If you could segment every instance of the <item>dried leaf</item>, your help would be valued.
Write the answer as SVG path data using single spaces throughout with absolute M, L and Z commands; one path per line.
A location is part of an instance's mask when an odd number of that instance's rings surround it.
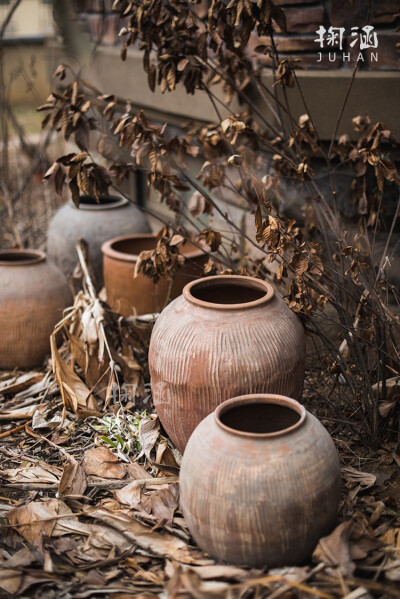
M 70 495 L 84 495 L 87 487 L 85 472 L 83 468 L 75 459 L 70 456 L 64 467 L 58 490 L 59 495 L 69 496 Z
M 179 486 L 177 483 L 173 483 L 152 493 L 150 497 L 151 505 L 151 511 L 157 521 L 163 521 L 166 525 L 171 525 L 176 508 L 177 509 L 179 502 Z
M 86 474 L 91 474 L 108 479 L 123 479 L 126 474 L 126 466 L 107 448 L 101 446 L 87 451 L 82 462 L 82 466 Z
M 142 488 L 140 482 L 134 481 L 124 487 L 115 491 L 114 494 L 115 499 L 120 503 L 128 506 L 131 508 L 136 508 L 140 507 L 141 502 L 142 498 Z
M 165 533 L 161 534 L 124 513 L 120 512 L 115 513 L 105 509 L 97 508 L 86 508 L 85 512 L 87 516 L 97 519 L 103 522 L 119 531 L 134 544 L 145 550 L 162 557 L 172 559 L 183 563 L 205 565 L 212 563 L 196 551 L 189 548 L 184 541 L 170 534 Z
M 62 358 L 58 351 L 54 334 L 51 337 L 51 347 L 53 367 L 57 381 L 60 387 L 61 394 L 65 405 L 82 417 L 89 415 L 98 414 L 98 405 L 91 392 L 75 372 Z
M 22 391 L 43 380 L 45 375 L 40 372 L 29 372 L 21 375 L 12 376 L 4 381 L 0 382 L 0 393 L 5 394 L 16 394 Z
M 35 404 L 36 405 L 32 405 L 2 412 L 0 412 L 0 421 L 4 420 L 25 419 L 30 418 L 34 415 L 37 410 L 39 406 Z
M 139 439 L 141 446 L 142 450 L 140 455 L 144 454 L 149 461 L 151 461 L 151 457 L 150 454 L 157 440 L 159 433 L 159 429 L 160 427 L 158 418 L 152 418 L 150 419 L 141 419 L 139 426 Z
M 194 218 L 198 218 L 205 212 L 206 204 L 206 200 L 202 194 L 198 191 L 195 191 L 191 197 L 188 202 L 188 208 Z
M 350 466 L 342 468 L 342 474 L 346 481 L 356 483 L 361 485 L 365 489 L 372 487 L 376 481 L 376 476 L 372 474 L 359 471 Z
M 53 533 L 58 534 L 54 530 L 57 523 L 57 516 L 71 514 L 70 520 L 74 520 L 72 512 L 68 506 L 62 501 L 55 499 L 50 499 L 43 501 L 35 501 L 14 509 L 8 513 L 8 519 L 11 524 L 16 527 L 19 533 L 32 545 L 36 546 L 40 543 L 42 535 L 51 537 Z
M 349 577 L 354 573 L 355 565 L 351 559 L 350 552 L 350 536 L 353 524 L 350 520 L 337 526 L 333 532 L 328 536 L 321 538 L 313 554 L 314 561 L 318 562 L 322 562 L 330 566 L 334 566 L 340 569 L 342 576 Z
M 45 416 L 49 413 L 48 407 L 45 405 L 38 408 L 33 415 L 32 420 L 32 424 L 31 426 L 34 431 L 38 430 L 49 429 L 53 429 L 61 425 L 62 421 L 62 415 L 57 413 L 47 420 Z
M 21 483 L 54 483 L 58 484 L 61 474 L 61 470 L 57 467 L 46 464 L 43 465 L 17 468 L 5 470 L 1 472 L 1 475 L 11 482 L 16 484 Z

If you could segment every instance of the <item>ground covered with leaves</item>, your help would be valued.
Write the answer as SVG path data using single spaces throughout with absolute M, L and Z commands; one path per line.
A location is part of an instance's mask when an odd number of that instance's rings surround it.
M 52 358 L 41 370 L 25 373 L 8 371 L 0 375 L 1 424 L 0 445 L 0 519 L 2 527 L 0 546 L 0 596 L 68 599 L 92 597 L 138 598 L 285 597 L 312 597 L 333 598 L 398 597 L 400 593 L 400 456 L 395 443 L 384 444 L 375 452 L 366 449 L 334 418 L 330 407 L 316 391 L 316 372 L 308 371 L 304 401 L 308 409 L 322 419 L 336 441 L 342 464 L 343 486 L 337 529 L 320 541 L 309 561 L 296 567 L 257 570 L 218 563 L 195 546 L 179 509 L 179 467 L 181 456 L 166 437 L 152 406 L 147 373 L 146 344 L 149 326 L 121 319 L 107 309 L 90 286 L 90 275 L 83 291 L 77 292 L 74 304 L 57 330 L 63 339 L 52 337 Z

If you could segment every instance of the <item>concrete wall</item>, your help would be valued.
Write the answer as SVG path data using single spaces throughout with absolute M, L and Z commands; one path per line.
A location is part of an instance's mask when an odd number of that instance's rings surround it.
M 27 104 L 35 106 L 35 107 L 44 102 L 50 92 L 50 83 L 48 49 L 44 41 L 30 42 L 21 42 L 15 43 L 8 42 L 4 46 L 4 66 L 7 91 L 11 104 Z
M 6 31 L 6 38 L 30 38 L 51 35 L 54 31 L 52 12 L 52 3 L 41 0 L 23 0 L 15 12 Z M 10 8 L 10 4 L 0 4 L 0 23 L 3 22 Z

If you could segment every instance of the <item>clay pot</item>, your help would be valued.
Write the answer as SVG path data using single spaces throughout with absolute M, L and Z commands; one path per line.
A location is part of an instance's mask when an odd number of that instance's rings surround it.
M 45 356 L 50 350 L 50 343 L 49 338 L 56 323 L 62 319 L 64 309 L 71 304 L 72 300 L 69 288 L 65 277 L 55 265 L 46 260 L 46 255 L 42 252 L 34 250 L 2 250 L 0 256 L 0 369 L 11 369 L 15 368 L 28 369 L 41 365 Z
M 199 546 L 214 557 L 228 562 L 256 567 L 273 567 L 299 564 L 309 556 L 320 538 L 328 533 L 335 524 L 340 494 L 340 465 L 334 443 L 321 423 L 296 401 L 279 395 L 258 394 L 242 396 L 225 401 L 196 428 L 187 445 L 180 471 L 180 487 L 181 507 L 188 527 Z
M 152 334 L 149 353 L 149 363 L 153 399 L 160 419 L 166 431 L 181 453 L 195 427 L 224 400 L 241 394 L 265 392 L 283 394 L 300 400 L 303 388 L 305 351 L 305 335 L 300 321 L 268 283 L 251 277 L 235 276 L 217 276 L 204 278 L 188 284 L 183 291 L 183 295 L 170 304 L 162 313 L 156 323 Z
M 151 250 L 156 247 L 157 237 L 154 233 L 145 235 L 133 235 L 115 238 L 102 245 L 104 277 L 108 303 L 117 313 L 127 316 L 155 313 L 163 309 L 167 300 L 171 280 L 162 277 L 155 285 L 151 278 L 140 275 L 134 278 L 135 268 L 139 255 L 142 251 Z M 184 286 L 189 282 L 201 276 L 207 256 L 203 251 L 189 241 L 180 246 L 180 252 L 186 259 L 183 267 L 177 272 L 172 286 L 171 299 L 175 298 L 181 294 Z
M 101 287 L 103 280 L 101 244 L 107 240 L 118 235 L 125 235 L 129 233 L 146 233 L 151 230 L 146 218 L 139 207 L 118 196 L 102 196 L 98 204 L 94 198 L 87 196 L 81 196 L 79 209 L 70 201 L 57 211 L 50 223 L 47 238 L 48 257 L 67 275 L 72 273 L 78 261 L 76 245 L 79 238 L 84 238 L 89 245 L 90 259 L 97 282 Z

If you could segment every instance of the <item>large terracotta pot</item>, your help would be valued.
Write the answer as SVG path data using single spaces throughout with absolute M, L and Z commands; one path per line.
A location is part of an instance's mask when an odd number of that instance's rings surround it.
M 164 307 L 167 300 L 171 281 L 166 278 L 161 278 L 155 285 L 152 279 L 141 274 L 135 277 L 135 269 L 139 254 L 143 251 L 151 250 L 156 247 L 157 237 L 154 233 L 144 235 L 132 235 L 115 238 L 102 245 L 104 277 L 108 304 L 117 312 L 125 316 L 139 315 L 160 312 Z M 186 242 L 180 246 L 180 252 L 186 259 L 183 267 L 178 270 L 172 286 L 171 299 L 175 298 L 181 294 L 184 287 L 188 282 L 198 278 L 202 275 L 207 256 L 202 250 L 190 242 Z
M 214 557 L 228 562 L 258 567 L 272 567 L 299 564 L 310 555 L 320 538 L 328 533 L 335 523 L 340 494 L 340 465 L 334 443 L 321 423 L 296 401 L 283 396 L 258 394 L 239 397 L 225 401 L 197 427 L 187 445 L 180 470 L 180 493 L 182 510 L 189 529 L 199 546 Z
M 80 237 L 88 241 L 90 258 L 96 279 L 100 286 L 103 282 L 101 245 L 107 240 L 113 237 L 130 233 L 146 233 L 151 230 L 146 217 L 137 206 L 118 196 L 102 196 L 99 203 L 89 196 L 81 196 L 79 209 L 70 201 L 57 211 L 50 223 L 47 239 L 48 256 L 66 275 L 72 273 L 78 261 L 76 245 Z
M 11 369 L 16 368 L 27 369 L 39 366 L 50 349 L 49 337 L 53 330 L 55 324 L 62 319 L 64 309 L 71 304 L 72 300 L 67 282 L 64 276 L 57 267 L 46 259 L 46 255 L 42 252 L 34 250 L 2 250 L 0 254 L 0 369 Z
M 305 351 L 305 335 L 300 321 L 269 283 L 253 278 L 240 276 L 216 276 L 204 278 L 188 284 L 181 295 L 163 311 L 156 323 L 151 338 L 149 353 L 149 363 L 153 400 L 162 424 L 175 445 L 182 451 L 195 427 L 224 400 L 245 393 L 271 392 L 289 396 L 300 400 L 303 388 Z

